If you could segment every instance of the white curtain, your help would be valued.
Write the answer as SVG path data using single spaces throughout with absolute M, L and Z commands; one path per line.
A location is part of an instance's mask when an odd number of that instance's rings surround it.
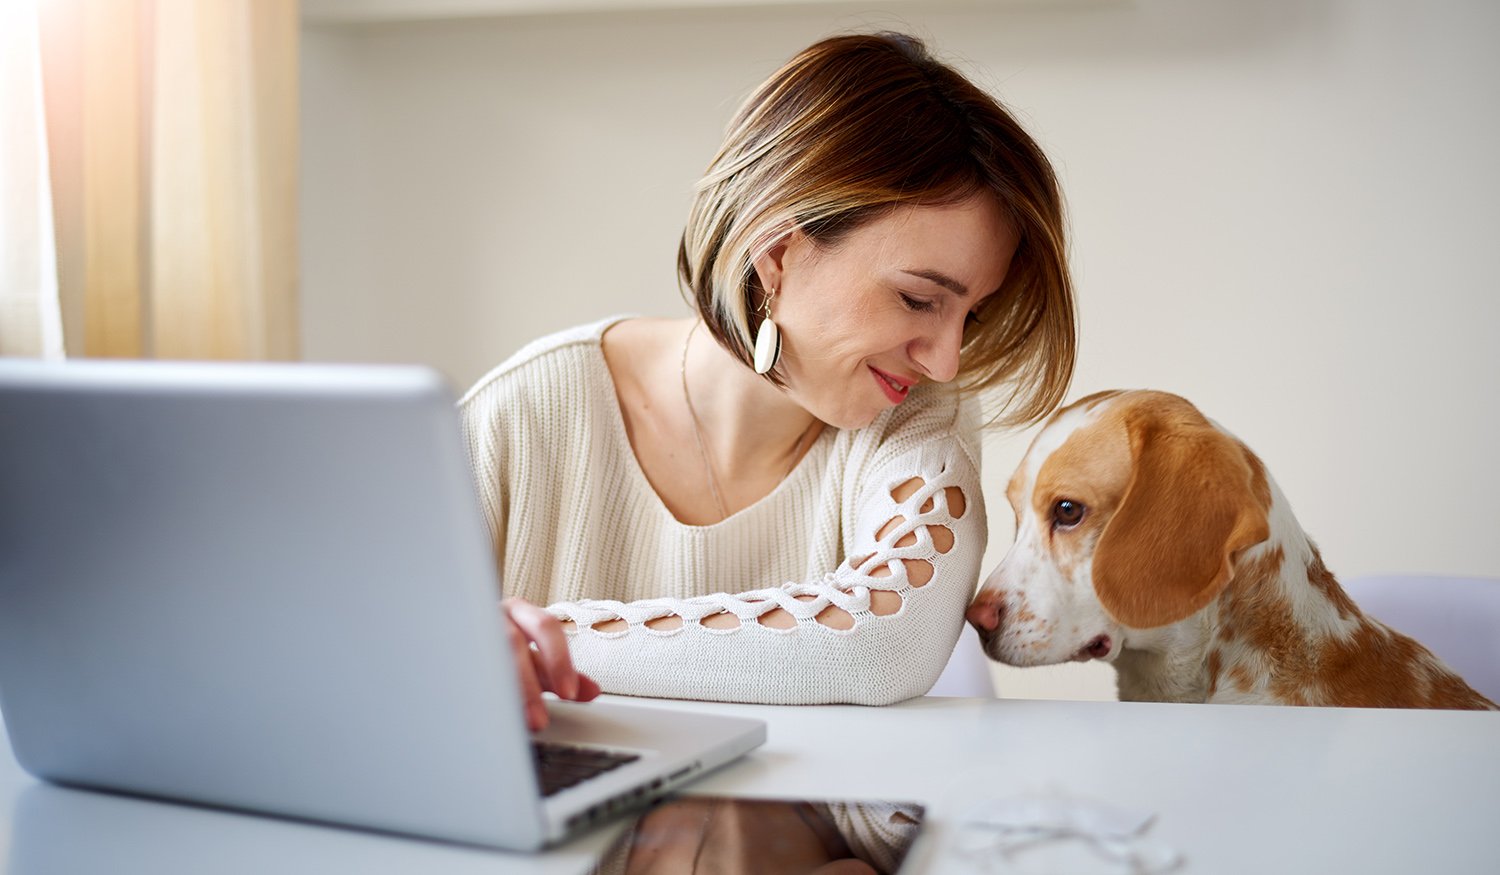
M 61 317 L 70 355 L 194 359 L 296 359 L 299 347 L 297 277 L 298 0 L 39 0 L 42 60 Z
M 37 0 L 0 0 L 0 356 L 62 357 L 64 350 L 58 287 L 57 264 L 44 109 Z

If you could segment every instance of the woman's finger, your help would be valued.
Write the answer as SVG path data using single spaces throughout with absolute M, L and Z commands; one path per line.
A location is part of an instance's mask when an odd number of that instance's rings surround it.
M 549 683 L 543 687 L 566 699 L 579 699 L 580 687 L 579 676 L 572 663 L 567 641 L 560 622 L 554 616 L 542 609 L 518 599 L 506 599 L 504 603 L 509 615 L 536 647 L 543 672 Z
M 546 728 L 548 717 L 542 698 L 542 688 L 540 680 L 537 676 L 529 640 L 508 609 L 501 608 L 520 684 L 528 728 L 533 732 Z
M 533 670 L 540 686 L 543 691 L 555 691 L 555 684 L 551 679 L 540 653 L 536 648 L 530 647 L 529 653 L 533 666 Z
M 590 701 L 600 695 L 601 689 L 597 682 L 583 673 L 575 671 L 578 682 L 578 692 L 572 701 L 585 702 Z M 547 691 L 555 691 L 556 686 L 551 680 L 539 650 L 533 647 L 529 649 L 533 665 L 542 690 Z

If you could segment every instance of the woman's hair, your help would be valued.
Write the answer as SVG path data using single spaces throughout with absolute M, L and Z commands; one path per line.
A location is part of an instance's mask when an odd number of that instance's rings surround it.
M 1002 287 L 982 303 L 961 344 L 960 387 L 996 391 L 1001 407 L 996 421 L 1011 426 L 1039 421 L 1062 401 L 1074 371 L 1076 340 L 1073 294 L 1066 256 L 1063 202 L 1052 167 L 1038 146 L 996 100 L 930 55 L 920 40 L 900 33 L 834 36 L 803 50 L 752 93 L 730 124 L 723 144 L 699 184 L 679 250 L 678 276 L 709 329 L 723 346 L 748 365 L 762 294 L 753 264 L 789 232 L 797 228 L 824 247 L 899 205 L 951 204 L 985 191 L 994 194 L 1020 237 Z

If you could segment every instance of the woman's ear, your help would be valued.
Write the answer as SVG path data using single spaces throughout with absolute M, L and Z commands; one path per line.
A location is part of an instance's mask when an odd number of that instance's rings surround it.
M 1216 429 L 1187 402 L 1175 396 L 1159 396 L 1172 400 L 1146 404 L 1127 420 L 1134 466 L 1126 494 L 1096 545 L 1092 567 L 1093 586 L 1104 609 L 1124 626 L 1143 629 L 1163 626 L 1188 618 L 1219 595 L 1232 580 L 1237 553 L 1269 538 L 1269 497 L 1239 443 Z
M 782 288 L 789 251 L 801 243 L 806 243 L 807 239 L 801 230 L 794 228 L 779 235 L 771 246 L 753 260 L 752 264 L 760 284 L 760 288 L 768 290 Z

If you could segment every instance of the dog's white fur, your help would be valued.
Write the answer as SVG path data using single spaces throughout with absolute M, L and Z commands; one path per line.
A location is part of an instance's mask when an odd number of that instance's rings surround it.
M 1250 450 L 1183 399 L 1165 393 L 1136 391 L 1094 395 L 1058 412 L 1039 433 L 1007 490 L 1018 519 L 1015 543 L 981 589 L 968 613 L 992 658 L 1019 667 L 1098 658 L 1114 663 L 1121 700 L 1396 707 L 1496 708 L 1418 643 L 1362 614 L 1324 567 L 1316 548 L 1297 522 L 1285 497 Z M 1058 502 L 1083 504 L 1083 519 L 1072 527 L 1057 523 Z

